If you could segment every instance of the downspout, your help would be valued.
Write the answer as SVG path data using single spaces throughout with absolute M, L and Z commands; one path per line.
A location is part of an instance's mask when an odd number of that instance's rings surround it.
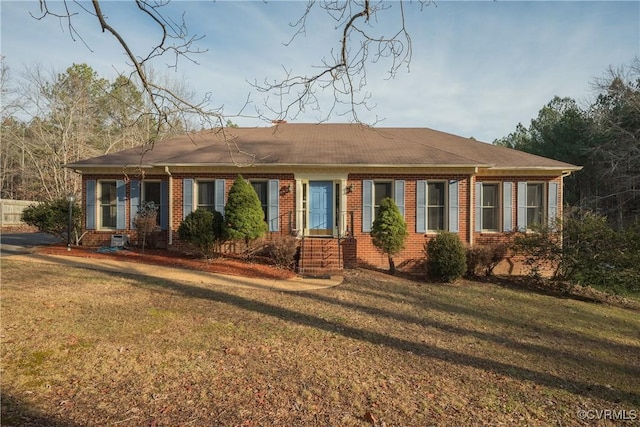
M 476 178 L 478 171 L 477 166 L 474 171 L 474 174 L 469 177 L 469 181 L 468 202 L 469 206 L 467 210 L 468 220 L 469 246 L 474 246 L 475 217 L 475 197 L 478 197 L 475 193 L 475 188 Z
M 172 230 L 173 206 L 173 194 L 172 175 L 170 171 L 168 166 L 165 166 L 165 172 L 168 177 L 168 218 L 168 246 L 171 246 L 173 242 L 172 241 L 173 234 Z

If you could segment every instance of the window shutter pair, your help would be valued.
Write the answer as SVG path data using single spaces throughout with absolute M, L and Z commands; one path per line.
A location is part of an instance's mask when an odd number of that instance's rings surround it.
M 362 205 L 362 230 L 365 234 L 371 232 L 373 222 L 375 218 L 373 218 L 373 206 L 374 208 L 373 199 L 374 196 L 373 191 L 373 180 L 362 180 L 362 196 L 363 200 Z M 405 216 L 405 180 L 394 180 L 394 201 L 403 217 Z
M 183 178 L 183 220 L 191 213 L 196 210 L 197 204 L 197 200 L 194 200 L 194 178 Z M 214 198 L 214 209 L 224 215 L 225 197 L 225 179 L 215 179 Z
M 526 231 L 527 227 L 527 182 L 518 182 L 517 191 L 517 222 L 518 230 L 522 231 Z M 547 220 L 549 225 L 553 227 L 558 214 L 558 207 L 559 185 L 557 182 L 549 182 L 547 194 Z
M 141 204 L 141 182 L 138 180 L 132 180 L 130 183 L 130 228 L 135 229 L 134 221 L 139 211 Z M 168 229 L 168 181 L 160 181 L 160 209 L 158 213 L 160 216 L 160 226 L 163 231 Z
M 427 229 L 427 213 L 428 181 L 424 180 L 418 180 L 416 190 L 416 233 L 426 233 Z M 459 232 L 459 182 L 455 180 L 450 180 L 448 183 L 448 229 L 452 232 Z
M 267 220 L 269 227 L 269 231 L 279 231 L 279 179 L 268 180 L 268 216 Z M 197 200 L 194 200 L 194 180 L 191 178 L 183 178 L 183 219 L 195 210 L 195 206 L 197 206 Z M 215 179 L 214 209 L 224 215 L 225 199 L 226 195 L 224 179 Z
M 97 180 L 86 180 L 86 195 L 85 218 L 85 225 L 87 230 L 95 230 L 97 227 L 96 221 L 97 201 Z M 116 180 L 116 229 L 121 230 L 126 229 L 126 185 L 124 180 Z
M 507 232 L 511 231 L 513 227 L 512 216 L 512 206 L 513 182 L 504 182 L 502 185 L 502 208 L 503 214 L 502 218 L 503 224 L 503 231 Z M 482 210 L 482 196 L 483 184 L 480 182 L 476 182 L 475 187 L 475 232 L 482 232 L 483 215 Z

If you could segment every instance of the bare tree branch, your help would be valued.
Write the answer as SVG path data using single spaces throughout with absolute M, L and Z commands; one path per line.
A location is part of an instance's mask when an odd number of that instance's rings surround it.
M 412 56 L 411 39 L 405 24 L 405 0 L 392 3 L 379 0 L 309 0 L 303 13 L 291 26 L 295 31 L 285 47 L 306 34 L 308 20 L 317 9 L 331 17 L 335 24 L 329 31 L 336 31 L 341 35 L 338 45 L 314 68 L 316 72 L 301 74 L 285 69 L 284 78 L 258 84 L 256 79 L 252 85 L 257 91 L 267 95 L 264 111 L 257 111 L 257 116 L 268 120 L 294 118 L 309 109 L 321 112 L 321 121 L 328 120 L 332 114 L 350 114 L 355 121 L 359 121 L 358 112 L 361 108 L 371 110 L 370 93 L 366 90 L 368 65 L 385 62 L 389 78 L 395 77 L 401 66 L 409 66 Z M 96 18 L 102 31 L 112 36 L 124 51 L 133 69 L 129 79 L 136 77 L 157 118 L 158 126 L 172 126 L 170 116 L 180 115 L 185 124 L 197 117 L 204 127 L 221 127 L 225 124 L 223 107 L 211 108 L 208 94 L 201 102 L 194 102 L 177 94 L 150 78 L 148 68 L 156 58 L 173 58 L 166 66 L 176 69 L 181 58 L 197 64 L 193 56 L 207 51 L 198 48 L 197 44 L 204 36 L 190 35 L 184 13 L 175 20 L 165 8 L 171 0 L 134 0 L 137 10 L 160 31 L 158 41 L 142 54 L 134 51 L 120 28 L 110 22 L 103 10 L 107 3 L 103 0 L 92 0 L 90 4 L 68 0 L 56 4 L 51 0 L 39 0 L 41 15 L 35 18 L 55 17 L 65 24 L 73 40 L 80 40 L 87 45 L 73 23 L 79 14 L 88 14 Z M 397 11 L 397 30 L 390 35 L 376 34 L 379 15 L 388 11 Z M 321 103 L 327 94 L 334 97 L 326 105 Z M 420 7 L 424 7 L 429 1 L 419 0 Z
M 319 72 L 306 75 L 294 74 L 292 70 L 285 70 L 285 77 L 279 81 L 271 82 L 267 80 L 260 84 L 256 81 L 250 84 L 258 91 L 279 97 L 279 111 L 271 106 L 271 97 L 265 99 L 265 107 L 268 114 L 275 114 L 278 119 L 295 118 L 307 108 L 320 111 L 319 91 L 333 90 L 333 101 L 329 107 L 325 106 L 321 121 L 327 120 L 336 110 L 339 105 L 346 105 L 347 109 L 336 114 L 350 114 L 355 121 L 359 121 L 358 108 L 371 109 L 370 92 L 363 90 L 367 84 L 367 65 L 376 64 L 385 60 L 390 61 L 387 65 L 388 78 L 394 78 L 401 67 L 406 65 L 408 69 L 412 56 L 412 42 L 405 24 L 405 13 L 403 0 L 392 5 L 387 2 L 366 0 L 340 1 L 336 0 L 324 1 L 310 0 L 302 16 L 295 23 L 289 24 L 296 30 L 292 38 L 284 45 L 289 46 L 297 38 L 306 34 L 307 21 L 314 8 L 320 8 L 336 21 L 335 29 L 340 30 L 341 36 L 338 53 L 332 53 L 331 60 L 323 59 L 317 68 Z M 396 5 L 399 9 L 398 30 L 390 36 L 373 35 L 378 14 L 391 8 Z M 419 2 L 423 8 L 429 2 Z

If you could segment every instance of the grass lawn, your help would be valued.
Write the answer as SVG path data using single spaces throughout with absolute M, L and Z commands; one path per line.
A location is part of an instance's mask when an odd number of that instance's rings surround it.
M 310 292 L 292 293 L 208 287 L 200 284 L 137 277 L 20 262 L 2 259 L 2 376 L 2 425 L 225 426 L 310 426 L 535 425 L 614 425 L 621 421 L 590 419 L 604 416 L 640 419 L 640 310 L 549 295 L 494 284 L 466 281 L 451 285 L 420 283 L 362 270 L 349 271 L 340 287 Z

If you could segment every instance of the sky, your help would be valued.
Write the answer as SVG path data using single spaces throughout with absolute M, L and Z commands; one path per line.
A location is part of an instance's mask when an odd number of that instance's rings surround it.
M 416 1 L 405 4 L 405 25 L 412 41 L 412 56 L 409 67 L 402 67 L 392 80 L 387 76 L 388 62 L 368 63 L 366 87 L 372 109 L 358 109 L 358 116 L 363 122 L 388 127 L 426 127 L 488 142 L 509 135 L 520 122 L 526 126 L 554 96 L 571 97 L 586 106 L 594 97 L 593 80 L 604 77 L 609 68 L 630 65 L 640 54 L 640 2 L 636 1 L 438 1 L 421 8 Z M 285 77 L 285 69 L 297 74 L 309 74 L 339 47 L 339 33 L 334 30 L 335 24 L 325 12 L 317 11 L 309 17 L 305 34 L 286 44 L 296 32 L 292 25 L 304 13 L 305 1 L 174 1 L 165 10 L 179 21 L 183 11 L 190 34 L 203 37 L 195 45 L 204 52 L 191 56 L 197 63 L 180 58 L 176 69 L 168 67 L 174 58 L 164 58 L 153 65 L 157 73 L 184 84 L 198 99 L 210 93 L 213 107 L 221 107 L 239 126 L 266 126 L 265 121 L 254 118 L 257 110 L 264 111 L 265 94 L 257 92 L 248 82 L 277 81 Z M 0 53 L 10 70 L 11 79 L 19 80 L 26 67 L 38 66 L 57 74 L 73 64 L 87 63 L 102 77 L 112 80 L 120 73 L 130 71 L 124 53 L 113 37 L 100 31 L 96 18 L 82 12 L 73 18 L 73 26 L 82 38 L 70 36 L 67 23 L 50 16 L 37 21 L 33 16 L 40 16 L 39 2 L 0 0 Z M 111 25 L 121 30 L 137 54 L 141 55 L 157 41 L 158 32 L 136 9 L 132 1 L 108 1 L 103 1 L 103 10 Z M 378 33 L 388 35 L 398 30 L 400 2 L 390 1 L 384 4 L 390 8 L 369 23 Z M 331 96 L 323 94 L 320 113 L 308 109 L 290 122 L 317 122 L 329 111 Z M 351 121 L 350 116 L 332 115 L 330 122 Z M 58 9 L 63 3 L 58 1 L 50 4 Z M 91 3 L 79 2 L 88 8 Z

